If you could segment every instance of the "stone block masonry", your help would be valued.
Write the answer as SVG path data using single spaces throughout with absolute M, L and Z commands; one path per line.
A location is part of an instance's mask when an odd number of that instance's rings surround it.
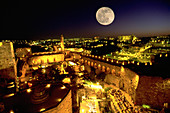
M 0 42 L 0 77 L 15 78 L 17 74 L 17 70 L 16 66 L 15 57 L 14 53 L 13 44 L 12 42 Z
M 71 94 L 71 90 L 70 90 L 66 97 L 60 102 L 58 106 L 44 112 L 45 113 L 72 113 L 72 101 Z

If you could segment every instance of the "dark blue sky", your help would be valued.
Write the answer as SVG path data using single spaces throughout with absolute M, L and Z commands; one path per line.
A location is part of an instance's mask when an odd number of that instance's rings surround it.
M 126 35 L 133 34 L 137 36 L 165 35 L 170 34 L 170 2 L 167 0 L 78 0 L 80 1 L 74 0 L 60 0 L 53 2 L 48 1 L 32 2 L 24 0 L 25 1 L 14 1 L 3 3 L 3 7 L 1 15 L 2 19 L 3 19 L 2 24 L 3 29 L 0 34 L 2 39 L 8 38 L 21 39 L 37 39 L 54 38 L 58 38 L 62 33 L 66 38 L 73 37 L 92 37 L 97 36 L 104 37 L 111 36 Z M 113 23 L 107 26 L 100 25 L 96 20 L 96 11 L 101 7 L 109 7 L 114 10 L 115 15 L 115 19 Z

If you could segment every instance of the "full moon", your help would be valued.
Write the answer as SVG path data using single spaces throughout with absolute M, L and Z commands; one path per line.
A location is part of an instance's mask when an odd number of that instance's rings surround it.
M 115 15 L 112 9 L 108 7 L 101 7 L 101 8 L 97 10 L 96 14 L 96 18 L 98 22 L 102 25 L 108 25 L 112 23 L 115 17 Z

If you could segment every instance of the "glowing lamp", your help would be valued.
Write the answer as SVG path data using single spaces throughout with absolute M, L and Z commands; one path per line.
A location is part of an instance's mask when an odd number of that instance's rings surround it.
M 31 91 L 30 87 L 28 90 L 27 88 L 27 93 L 30 93 Z
M 50 88 L 51 84 L 47 84 L 46 87 L 46 88 Z
M 32 87 L 32 83 L 28 83 L 28 86 L 31 87 Z
M 59 102 L 63 99 L 60 98 L 56 100 L 58 101 Z
M 14 113 L 14 111 L 12 110 L 10 110 L 10 113 Z
M 65 89 L 67 87 L 63 86 L 62 85 L 61 89 Z

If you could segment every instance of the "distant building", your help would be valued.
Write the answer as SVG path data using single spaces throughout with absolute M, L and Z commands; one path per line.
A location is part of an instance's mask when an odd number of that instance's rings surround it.
M 0 77 L 3 78 L 9 78 L 14 79 L 17 75 L 17 71 L 14 52 L 13 45 L 13 43 L 11 42 L 0 42 Z
M 126 36 L 118 36 L 118 40 L 121 42 L 131 42 L 132 38 L 132 36 L 130 35 Z

